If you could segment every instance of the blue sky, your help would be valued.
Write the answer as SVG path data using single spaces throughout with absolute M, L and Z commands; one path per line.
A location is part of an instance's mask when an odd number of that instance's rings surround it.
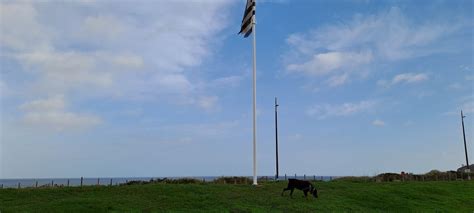
M 252 175 L 252 130 L 251 37 L 244 39 L 238 35 L 245 1 L 218 0 L 186 1 L 90 1 L 61 2 L 35 1 L 1 1 L 0 6 L 0 61 L 1 67 L 0 90 L 1 111 L 0 178 L 56 177 Z M 446 170 L 455 169 L 465 162 L 459 111 L 464 109 L 469 153 L 474 162 L 474 58 L 473 1 L 314 1 L 268 0 L 257 2 L 257 41 L 258 175 L 274 175 L 274 96 L 279 98 L 280 173 L 318 175 L 373 175 L 383 172 L 426 172 L 432 169 Z

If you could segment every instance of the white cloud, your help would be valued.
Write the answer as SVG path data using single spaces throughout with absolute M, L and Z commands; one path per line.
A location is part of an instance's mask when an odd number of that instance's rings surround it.
M 408 73 L 403 73 L 405 74 L 400 74 L 395 76 L 392 81 L 392 84 L 405 83 L 415 83 L 427 80 L 428 79 L 428 75 L 426 74 L 420 73 L 422 74 Z
M 376 101 L 362 101 L 357 103 L 345 103 L 338 105 L 325 104 L 321 105 L 315 105 L 307 109 L 306 113 L 310 116 L 317 117 L 319 119 L 323 119 L 331 117 L 339 117 L 352 115 L 369 111 L 373 109 L 376 105 Z
M 245 129 L 241 126 L 241 122 L 238 120 L 233 120 L 231 121 L 227 121 L 212 123 L 206 123 L 186 124 L 182 124 L 165 126 L 159 127 L 159 131 L 163 131 L 168 133 L 172 132 L 185 137 L 189 136 L 190 137 L 209 137 L 214 138 L 227 135 L 234 134 L 236 129 Z M 170 135 L 175 135 L 174 133 Z
M 22 104 L 19 108 L 25 112 L 22 119 L 23 123 L 27 125 L 42 129 L 48 129 L 57 131 L 70 130 L 75 130 L 87 128 L 95 126 L 102 122 L 100 118 L 95 116 L 82 114 L 78 114 L 70 112 L 65 111 L 65 107 L 66 105 L 63 96 L 50 97 L 52 98 L 36 100 Z
M 474 113 L 474 100 L 469 100 L 465 102 L 464 102 L 461 107 L 461 109 L 462 109 L 464 113 Z
M 25 114 L 23 118 L 23 122 L 28 125 L 34 126 L 41 129 L 46 128 L 50 128 L 54 130 L 60 131 L 67 130 L 77 130 L 91 127 L 97 125 L 101 123 L 101 119 L 97 117 L 89 115 L 82 115 L 69 112 L 55 111 L 51 111 L 49 112 L 29 112 Z
M 53 34 L 47 29 L 37 22 L 38 14 L 35 8 L 30 4 L 26 2 L 9 3 L 3 2 L 0 5 L 0 19 L 2 24 L 0 24 L 0 46 L 15 50 L 47 49 L 50 45 L 49 40 Z
M 62 96 L 56 96 L 48 99 L 44 99 L 36 100 L 20 105 L 19 109 L 26 111 L 57 111 L 64 110 L 65 106 L 65 104 L 64 100 Z
M 384 80 L 380 80 L 376 83 L 380 86 L 383 86 L 388 87 L 393 86 L 397 84 L 401 84 L 403 83 L 408 84 L 412 84 L 421 82 L 425 81 L 429 79 L 429 77 L 427 74 L 423 73 L 418 73 L 420 74 L 414 73 L 402 73 L 404 74 L 399 74 L 393 77 L 393 79 L 389 81 Z
M 206 96 L 198 98 L 197 102 L 198 106 L 208 111 L 212 110 L 216 108 L 216 105 L 218 101 L 218 97 L 216 96 Z
M 373 121 L 372 124 L 372 125 L 377 126 L 381 126 L 379 127 L 384 126 L 385 126 L 385 122 L 381 120 L 377 119 Z
M 0 46 L 3 51 L 2 63 L 10 60 L 23 67 L 19 71 L 25 76 L 27 87 L 10 88 L 19 92 L 20 98 L 28 99 L 28 94 L 33 94 L 41 97 L 53 94 L 63 94 L 65 98 L 72 100 L 80 96 L 82 101 L 87 101 L 87 97 L 106 96 L 136 100 L 147 95 L 149 99 L 158 100 L 157 95 L 176 100 L 167 103 L 191 104 L 206 110 L 217 105 L 218 98 L 206 86 L 214 82 L 206 82 L 196 69 L 212 53 L 212 49 L 219 40 L 216 36 L 227 24 L 226 10 L 233 2 L 221 0 L 214 1 L 160 1 L 124 2 L 118 4 L 109 1 L 69 2 L 62 4 L 51 2 L 36 2 L 32 1 L 0 3 L 0 14 L 2 22 L 0 26 Z M 238 84 L 239 78 L 225 80 L 229 83 Z M 73 115 L 63 116 L 73 119 Z M 181 101 L 188 99 L 193 101 Z
M 167 75 L 159 75 L 155 76 L 156 83 L 155 86 L 158 85 L 160 89 L 161 88 L 167 92 L 179 93 L 184 94 L 190 93 L 193 89 L 193 86 L 186 76 L 182 74 L 169 74 Z
M 328 25 L 303 33 L 295 33 L 286 38 L 290 49 L 283 57 L 288 73 L 302 73 L 315 78 L 327 78 L 333 80 L 326 80 L 329 86 L 337 86 L 350 82 L 350 78 L 359 76 L 364 77 L 371 68 L 371 64 L 387 63 L 429 55 L 437 52 L 448 51 L 438 44 L 444 38 L 469 25 L 460 20 L 454 24 L 445 22 L 444 23 L 430 22 L 422 23 L 411 20 L 404 15 L 399 8 L 394 7 L 389 10 L 372 15 L 355 15 L 352 20 L 344 21 L 339 24 Z M 337 76 L 346 76 L 344 81 L 336 81 Z M 406 82 L 411 80 L 402 78 L 398 81 Z
M 291 142 L 298 142 L 302 140 L 303 139 L 303 135 L 299 133 L 294 133 L 296 134 L 292 134 L 288 136 L 288 141 Z
M 82 36 L 86 39 L 91 37 L 95 37 L 99 40 L 107 42 L 109 40 L 113 40 L 119 38 L 120 34 L 124 33 L 126 27 L 116 18 L 112 16 L 106 16 L 100 15 L 102 16 L 90 16 L 85 18 L 82 24 L 83 32 Z
M 469 114 L 474 113 L 474 98 L 472 94 L 458 99 L 454 104 L 455 107 L 451 107 L 450 111 L 443 112 L 442 115 L 449 116 L 458 116 L 460 115 L 460 111 L 462 110 L 464 114 Z
M 343 68 L 354 67 L 361 65 L 370 63 L 372 59 L 372 54 L 369 52 L 328 52 L 326 53 L 322 53 L 316 54 L 308 61 L 302 64 L 290 64 L 287 66 L 287 70 L 297 72 L 304 72 L 305 74 L 318 76 L 319 75 L 326 75 Z
M 448 89 L 457 90 L 462 89 L 462 85 L 459 83 L 453 83 L 449 85 L 448 88 Z
M 228 76 L 219 78 L 212 80 L 209 84 L 210 87 L 220 87 L 218 88 L 234 87 L 239 86 L 241 82 L 244 78 L 244 76 L 234 75 L 232 76 Z
M 461 71 L 471 71 L 472 69 L 472 67 L 468 65 L 460 65 L 459 68 Z
M 6 84 L 1 78 L 0 81 L 0 98 L 8 96 L 10 92 L 7 85 Z
M 58 52 L 42 51 L 40 52 L 35 52 L 21 53 L 17 55 L 17 59 L 24 65 L 25 69 L 31 72 L 40 74 L 41 78 L 41 82 L 37 82 L 46 87 L 48 91 L 55 91 L 64 92 L 72 88 L 79 88 L 87 86 L 97 86 L 101 87 L 110 86 L 112 82 L 112 77 L 110 73 L 106 72 L 101 72 L 98 68 L 98 59 L 93 55 L 83 54 L 75 52 Z
M 346 72 L 345 74 L 339 75 L 334 76 L 328 79 L 327 82 L 329 86 L 334 87 L 339 86 L 345 84 L 348 80 L 349 76 Z

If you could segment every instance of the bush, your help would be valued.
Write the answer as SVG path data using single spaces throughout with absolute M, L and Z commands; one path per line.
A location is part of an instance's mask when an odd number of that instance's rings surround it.
M 355 182 L 370 182 L 374 181 L 374 179 L 370 177 L 366 176 L 354 177 L 356 176 L 348 176 L 344 177 L 339 177 L 335 179 L 332 180 L 334 181 L 338 181 Z
M 159 178 L 155 179 L 151 179 L 148 181 L 134 180 L 126 182 L 128 183 L 123 183 L 119 185 L 140 185 L 156 183 L 175 184 L 191 184 L 202 183 L 202 181 L 200 180 L 189 178 L 172 179 L 164 178 Z
M 375 178 L 377 182 L 386 182 L 401 181 L 402 179 L 401 175 L 396 173 L 384 173 L 377 175 Z
M 218 178 L 213 181 L 214 183 L 229 184 L 247 184 L 252 183 L 252 180 L 246 177 L 239 177 L 235 176 L 233 177 L 222 177 Z

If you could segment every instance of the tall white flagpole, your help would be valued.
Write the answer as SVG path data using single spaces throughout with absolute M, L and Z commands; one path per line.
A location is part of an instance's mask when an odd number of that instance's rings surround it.
M 253 44 L 253 185 L 257 185 L 257 173 L 256 152 L 256 21 L 255 14 L 252 18 L 252 24 Z

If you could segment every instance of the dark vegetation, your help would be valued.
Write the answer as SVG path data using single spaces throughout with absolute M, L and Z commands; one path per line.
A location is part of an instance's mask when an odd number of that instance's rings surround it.
M 155 184 L 159 183 L 166 184 L 207 184 L 211 183 L 222 184 L 247 184 L 252 183 L 252 180 L 246 177 L 240 177 L 234 176 L 232 177 L 220 177 L 211 181 L 207 181 L 203 179 L 191 178 L 185 178 L 173 179 L 163 178 L 151 179 L 148 181 L 128 181 L 125 183 L 119 184 L 122 185 L 136 185 Z
M 399 173 L 401 174 L 395 173 L 383 173 L 373 177 L 366 176 L 362 176 L 352 177 L 350 176 L 337 178 L 333 181 L 339 181 L 362 182 L 394 182 L 417 181 L 453 181 L 468 180 L 468 174 L 463 172 L 449 171 L 443 172 L 436 170 L 431 170 L 430 172 L 423 174 L 403 173 L 405 172 Z M 471 177 L 474 178 L 474 174 L 471 174 Z

